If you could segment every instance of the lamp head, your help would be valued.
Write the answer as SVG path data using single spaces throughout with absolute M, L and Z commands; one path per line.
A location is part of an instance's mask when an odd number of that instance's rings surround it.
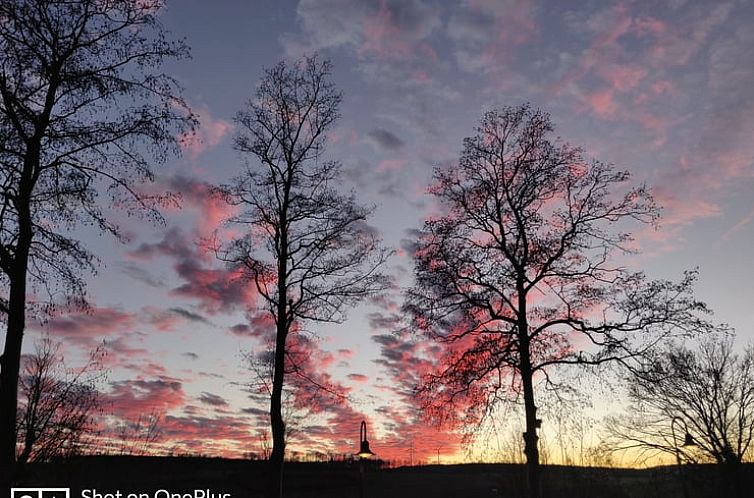
M 686 432 L 683 445 L 681 446 L 686 447 L 693 446 L 697 446 L 697 444 L 694 439 L 692 435 L 690 433 Z
M 369 448 L 369 443 L 367 439 L 366 428 L 366 422 L 362 420 L 360 427 L 360 447 L 359 452 L 355 455 L 362 459 L 370 458 L 375 455 Z
M 360 443 L 360 449 L 358 454 L 357 452 L 357 456 L 360 458 L 369 458 L 375 455 L 370 449 L 369 446 L 369 442 L 366 440 L 362 440 Z

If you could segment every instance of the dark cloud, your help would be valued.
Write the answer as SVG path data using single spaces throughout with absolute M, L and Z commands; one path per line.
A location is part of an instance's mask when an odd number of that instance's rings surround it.
M 160 256 L 165 256 L 177 258 L 191 258 L 194 253 L 193 248 L 180 228 L 174 227 L 170 227 L 161 240 L 155 243 L 140 243 L 134 250 L 130 251 L 129 256 L 137 259 L 150 260 Z
M 213 268 L 209 267 L 199 258 L 181 260 L 175 266 L 178 275 L 184 279 L 184 283 L 173 289 L 172 293 L 177 296 L 198 299 L 200 307 L 210 314 L 230 311 L 247 305 L 255 301 L 256 292 L 248 281 L 232 270 Z
M 418 241 L 422 234 L 421 230 L 412 228 L 404 230 L 405 237 L 401 238 L 400 243 L 400 248 L 407 257 L 413 258 L 414 255 L 419 246 Z
M 207 372 L 202 371 L 198 372 L 198 377 L 209 378 L 223 379 L 226 377 L 225 376 L 216 372 Z
M 161 288 L 165 287 L 165 283 L 163 279 L 152 272 L 144 268 L 143 266 L 135 264 L 131 262 L 122 262 L 118 264 L 121 268 L 121 272 L 138 281 L 155 288 Z
M 230 332 L 237 336 L 248 337 L 254 337 L 258 338 L 263 337 L 269 337 L 274 334 L 275 328 L 275 324 L 271 314 L 264 311 L 253 314 L 250 314 L 247 318 L 249 323 L 240 323 L 229 327 Z
M 198 399 L 204 404 L 216 407 L 225 407 L 229 405 L 225 399 L 218 395 L 207 392 L 202 392 Z
M 357 190 L 364 190 L 375 189 L 380 194 L 384 196 L 399 199 L 405 199 L 407 195 L 407 188 L 405 176 L 405 171 L 401 171 L 381 170 L 378 164 L 374 164 L 368 161 L 360 160 L 355 162 L 352 166 L 343 169 L 342 174 L 345 179 L 353 183 Z
M 269 415 L 269 411 L 267 410 L 255 407 L 246 407 L 241 409 L 241 412 L 245 414 L 253 415 L 257 417 L 268 417 Z
M 205 317 L 201 315 L 187 310 L 183 308 L 178 307 L 169 308 L 169 312 L 170 311 L 190 321 L 194 322 L 198 322 L 208 324 L 212 323 Z
M 251 327 L 247 324 L 239 323 L 228 328 L 233 334 L 243 336 L 252 335 L 251 331 Z
M 402 148 L 405 144 L 405 142 L 389 131 L 382 128 L 377 128 L 368 132 L 367 136 L 372 144 L 379 148 L 389 151 L 396 151 Z
M 400 315 L 393 313 L 372 312 L 367 315 L 370 328 L 376 331 L 394 331 L 401 325 L 401 319 Z
M 396 334 L 378 334 L 372 336 L 372 340 L 381 346 L 382 351 L 382 355 L 393 368 L 400 369 L 401 367 L 400 363 L 404 361 L 410 361 L 413 353 L 416 349 L 416 343 L 410 339 L 406 339 Z M 375 360 L 382 363 L 385 360 Z
M 199 240 L 194 236 L 188 236 L 180 228 L 174 227 L 168 230 L 163 239 L 155 243 L 143 243 L 130 253 L 131 257 L 143 259 L 153 259 L 159 256 L 164 256 L 174 260 L 173 268 L 184 282 L 172 289 L 171 293 L 176 296 L 190 298 L 198 300 L 200 309 L 210 314 L 230 311 L 240 307 L 245 308 L 256 300 L 255 288 L 243 276 L 239 269 L 221 268 L 215 258 L 200 246 Z M 175 311 L 185 318 L 195 321 L 200 315 L 183 310 Z

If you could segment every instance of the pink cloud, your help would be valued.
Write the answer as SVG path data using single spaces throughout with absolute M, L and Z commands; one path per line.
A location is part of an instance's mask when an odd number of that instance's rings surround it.
M 259 310 L 256 312 L 251 312 L 246 314 L 247 323 L 241 323 L 231 326 L 229 330 L 235 335 L 243 337 L 252 337 L 260 339 L 269 338 L 275 329 L 275 324 L 273 316 L 265 310 Z
M 185 319 L 173 312 L 152 306 L 147 306 L 142 309 L 144 315 L 151 325 L 152 325 L 159 331 L 164 332 L 173 331 L 179 325 L 185 322 Z
M 128 380 L 112 382 L 109 391 L 102 396 L 107 405 L 112 407 L 113 414 L 117 417 L 125 419 L 136 419 L 141 415 L 150 413 L 155 410 L 163 412 L 180 407 L 184 404 L 185 396 L 181 382 L 168 378 L 161 378 L 153 380 Z
M 599 73 L 611 86 L 615 90 L 621 92 L 626 92 L 637 87 L 641 81 L 645 78 L 648 72 L 646 68 L 630 64 L 618 65 L 604 66 L 600 68 Z
M 99 344 L 105 338 L 115 333 L 121 333 L 132 330 L 136 323 L 135 315 L 116 308 L 106 307 L 94 307 L 87 311 L 76 310 L 72 311 L 61 310 L 59 314 L 53 317 L 44 327 L 55 337 L 61 338 L 66 343 L 91 349 Z
M 389 159 L 380 161 L 377 167 L 377 171 L 383 173 L 389 173 L 401 171 L 405 169 L 406 161 L 401 159 Z
M 433 81 L 425 69 L 418 68 L 413 71 L 412 75 L 412 79 L 419 84 L 426 85 Z
M 221 268 L 215 258 L 200 246 L 199 241 L 190 239 L 177 227 L 168 230 L 163 239 L 155 243 L 143 243 L 129 253 L 129 257 L 145 260 L 153 259 L 159 256 L 164 256 L 174 260 L 173 267 L 183 282 L 170 291 L 172 295 L 194 299 L 199 302 L 199 308 L 207 313 L 214 314 L 238 308 L 246 309 L 256 302 L 257 291 L 254 285 L 240 268 Z
M 646 48 L 637 58 L 635 51 L 636 39 L 651 47 L 668 31 L 666 24 L 656 18 L 633 14 L 625 4 L 619 4 L 597 12 L 587 21 L 586 26 L 592 34 L 592 42 L 581 54 L 576 63 L 568 62 L 573 66 L 548 90 L 552 96 L 559 97 L 568 91 L 579 99 L 578 105 L 601 118 L 636 123 L 646 131 L 658 135 L 652 142 L 656 146 L 664 144 L 668 130 L 674 120 L 657 112 L 657 106 L 676 94 L 672 85 L 667 79 L 655 80 L 657 71 L 650 71 L 651 66 L 650 57 L 651 48 Z
M 222 227 L 222 222 L 234 215 L 238 212 L 238 207 L 230 205 L 214 192 L 214 186 L 206 182 L 182 176 L 175 176 L 167 180 L 167 185 L 170 190 L 180 194 L 183 201 L 183 207 L 196 211 L 196 224 L 195 233 L 197 238 L 206 238 Z
M 618 107 L 614 99 L 614 93 L 612 89 L 602 89 L 587 94 L 586 99 L 589 104 L 591 110 L 599 116 L 604 117 L 612 116 L 617 112 Z
M 197 415 L 180 416 L 168 415 L 160 422 L 160 443 L 162 447 L 175 448 L 179 450 L 194 454 L 206 454 L 223 457 L 242 457 L 255 447 L 258 442 L 252 426 L 246 419 L 236 416 L 209 417 Z
M 536 21 L 536 8 L 534 3 L 521 0 L 500 1 L 494 0 L 473 0 L 462 6 L 448 21 L 448 35 L 457 44 L 456 59 L 461 68 L 470 72 L 482 72 L 498 74 L 509 68 L 509 64 L 515 57 L 515 47 L 528 43 L 539 35 L 539 26 Z
M 651 88 L 654 94 L 658 95 L 669 94 L 673 94 L 676 92 L 676 88 L 672 82 L 668 80 L 659 80 L 652 84 Z
M 699 220 L 719 217 L 723 213 L 721 206 L 710 198 L 709 192 L 702 192 L 692 193 L 697 189 L 691 185 L 691 191 L 681 186 L 688 185 L 685 179 L 679 178 L 674 184 L 666 178 L 657 183 L 653 189 L 653 194 L 658 204 L 663 208 L 662 217 L 660 221 L 660 231 L 648 228 L 637 235 L 637 239 L 641 242 L 645 250 L 675 250 L 681 247 L 684 240 L 683 232 Z
M 681 66 L 688 64 L 693 57 L 698 54 L 710 37 L 713 31 L 727 20 L 733 7 L 732 3 L 720 2 L 712 7 L 700 5 L 698 9 L 686 9 L 686 15 L 671 25 L 662 24 L 658 21 L 654 23 L 645 21 L 637 23 L 637 30 L 645 30 L 653 35 L 655 42 L 650 51 L 650 63 L 656 67 Z
M 133 358 L 143 358 L 148 357 L 149 352 L 146 348 L 133 346 L 122 335 L 113 339 L 108 339 L 106 342 L 106 347 L 108 352 L 114 354 L 108 354 L 105 359 L 105 364 L 109 366 L 122 365 L 124 361 Z
M 139 377 L 162 377 L 167 376 L 168 372 L 164 365 L 156 363 L 150 361 L 146 362 L 141 362 L 137 361 L 133 362 L 121 361 L 116 364 L 120 368 L 134 372 Z M 146 350 L 140 356 L 140 358 L 150 357 L 149 356 L 150 351 Z
M 355 145 L 358 141 L 359 137 L 357 131 L 351 128 L 342 128 L 337 128 L 328 134 L 328 140 L 332 143 L 338 143 L 342 142 L 346 143 L 350 145 Z
M 393 405 L 380 407 L 376 410 L 386 421 L 383 425 L 380 437 L 374 440 L 373 446 L 381 458 L 395 462 L 399 465 L 418 464 L 434 464 L 439 453 L 441 463 L 448 457 L 455 459 L 463 448 L 463 436 L 458 433 L 430 425 L 424 422 L 416 409 L 402 409 Z
M 352 381 L 362 383 L 366 382 L 369 378 L 368 376 L 362 374 L 350 373 L 352 374 L 348 374 L 347 378 Z
M 204 267 L 198 260 L 185 259 L 176 263 L 175 268 L 179 276 L 183 279 L 184 283 L 173 289 L 170 293 L 176 296 L 194 299 L 199 301 L 199 307 L 210 314 L 214 314 L 239 307 L 245 308 L 256 302 L 257 291 L 254 285 L 241 270 L 230 270 Z
M 364 23 L 363 34 L 364 41 L 359 51 L 363 53 L 371 52 L 382 58 L 388 58 L 397 57 L 402 58 L 410 55 L 412 48 L 410 44 L 400 38 L 400 31 L 394 20 L 394 15 L 389 6 L 387 0 L 381 0 L 378 12 L 374 15 L 367 18 Z
M 217 146 L 223 139 L 227 135 L 233 130 L 233 125 L 228 121 L 213 117 L 207 108 L 198 111 L 197 115 L 199 122 L 199 129 L 194 133 L 187 133 L 180 136 L 178 140 L 183 150 L 188 152 L 192 159 L 196 159 L 200 155 L 209 150 Z

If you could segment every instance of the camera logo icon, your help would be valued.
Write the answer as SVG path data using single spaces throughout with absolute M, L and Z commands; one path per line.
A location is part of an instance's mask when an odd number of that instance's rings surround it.
M 70 498 L 70 488 L 11 488 L 11 498 Z

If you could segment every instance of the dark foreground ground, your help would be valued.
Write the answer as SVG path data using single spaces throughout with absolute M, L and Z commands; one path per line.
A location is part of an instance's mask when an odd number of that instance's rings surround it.
M 260 495 L 266 480 L 265 462 L 197 458 L 148 457 L 85 457 L 66 463 L 41 464 L 31 468 L 25 486 L 71 487 L 70 498 L 254 498 Z M 742 469 L 738 494 L 734 491 L 716 466 L 686 466 L 681 473 L 677 467 L 661 467 L 649 469 L 618 469 L 546 466 L 543 470 L 543 489 L 545 498 L 684 498 L 682 482 L 686 484 L 688 498 L 754 497 L 754 464 L 749 464 Z M 501 497 L 512 498 L 524 496 L 524 470 L 522 466 L 503 464 L 466 464 L 462 465 L 408 467 L 386 469 L 366 468 L 363 475 L 363 496 L 367 498 L 385 497 L 390 498 L 416 497 L 449 498 Z M 338 463 L 287 463 L 285 471 L 285 497 L 290 498 L 313 498 L 317 497 L 354 498 L 361 496 L 361 482 L 358 464 Z

